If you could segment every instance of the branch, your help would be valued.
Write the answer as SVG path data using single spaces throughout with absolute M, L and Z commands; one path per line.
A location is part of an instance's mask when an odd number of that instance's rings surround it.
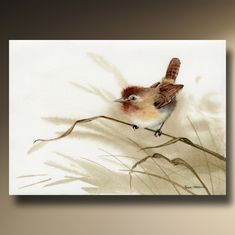
M 69 135 L 73 130 L 77 124 L 82 123 L 87 123 L 97 119 L 104 119 L 120 123 L 124 125 L 130 126 L 133 127 L 133 124 L 126 122 L 110 117 L 102 115 L 98 115 L 100 116 L 89 117 L 91 118 L 82 119 L 75 121 L 73 125 L 66 131 L 61 135 L 55 138 L 47 139 L 38 139 L 33 142 L 35 143 L 39 141 L 52 141 L 60 139 L 65 137 Z M 186 144 L 196 148 L 200 150 L 208 153 L 212 156 L 217 157 L 215 158 L 219 159 L 223 161 L 226 161 L 226 158 L 218 153 L 215 152 L 199 145 L 194 143 L 190 140 L 188 138 L 180 137 L 175 137 L 169 134 L 165 133 L 162 132 L 162 135 L 173 139 L 177 141 L 175 142 L 179 141 Z M 146 130 L 155 133 L 155 130 L 148 128 L 143 128 Z M 154 147 L 149 147 L 152 148 L 156 148 Z

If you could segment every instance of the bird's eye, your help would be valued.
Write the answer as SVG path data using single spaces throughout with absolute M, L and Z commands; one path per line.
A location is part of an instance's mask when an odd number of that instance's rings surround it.
M 129 98 L 129 100 L 136 100 L 138 98 L 134 95 L 131 95 Z

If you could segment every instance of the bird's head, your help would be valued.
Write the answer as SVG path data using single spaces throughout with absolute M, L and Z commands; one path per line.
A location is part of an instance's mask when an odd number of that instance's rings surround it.
M 131 86 L 122 90 L 121 96 L 122 97 L 114 101 L 117 102 L 122 103 L 124 109 L 126 112 L 129 108 L 138 109 L 138 104 L 143 100 L 143 96 L 145 89 L 144 87 L 135 86 Z
M 141 109 L 145 109 L 145 110 L 149 107 L 155 106 L 156 108 L 160 108 L 166 105 L 172 101 L 176 96 L 176 95 L 183 87 L 183 85 L 179 84 L 172 84 L 162 83 L 156 87 L 152 87 L 148 88 L 136 86 L 131 86 L 126 88 L 122 91 L 122 95 L 120 99 L 114 100 L 117 102 L 122 103 L 122 107 L 124 111 L 132 112 L 133 111 Z

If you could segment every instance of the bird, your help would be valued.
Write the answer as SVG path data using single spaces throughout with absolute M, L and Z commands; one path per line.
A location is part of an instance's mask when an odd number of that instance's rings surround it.
M 115 102 L 121 103 L 121 109 L 127 116 L 133 125 L 132 126 L 134 130 L 141 128 L 153 128 L 155 131 L 154 135 L 157 137 L 162 135 L 162 128 L 167 119 L 168 119 L 174 110 L 177 104 L 176 96 L 180 90 L 185 86 L 181 84 L 175 84 L 176 79 L 178 75 L 181 63 L 179 58 L 172 58 L 169 64 L 165 75 L 161 81 L 155 83 L 149 87 L 137 86 L 129 86 L 123 89 L 121 93 L 121 98 L 115 100 Z

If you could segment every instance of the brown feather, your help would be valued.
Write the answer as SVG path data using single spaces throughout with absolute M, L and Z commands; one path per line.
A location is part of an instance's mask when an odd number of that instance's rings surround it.
M 181 62 L 180 61 L 178 58 L 172 58 L 168 66 L 165 77 L 163 80 L 163 82 L 170 83 L 168 82 L 173 83 L 174 83 L 176 79 L 179 72 Z
M 138 86 L 130 86 L 126 88 L 122 91 L 122 98 L 126 99 L 131 95 L 137 95 L 143 91 L 144 87 Z
M 174 100 L 175 100 L 176 95 L 179 91 L 180 90 L 184 87 L 184 85 L 178 84 L 161 84 L 159 87 L 159 94 L 156 98 L 156 101 L 154 102 L 154 106 L 159 109 L 170 103 Z

